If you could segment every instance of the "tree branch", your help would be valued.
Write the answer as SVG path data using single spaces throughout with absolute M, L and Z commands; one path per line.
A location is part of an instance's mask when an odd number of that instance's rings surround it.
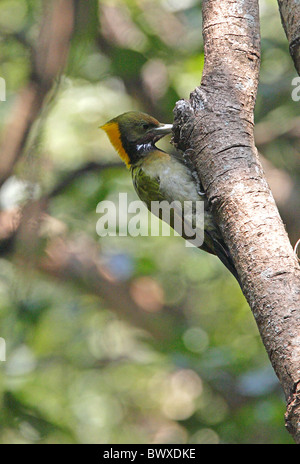
M 241 280 L 242 288 L 254 315 L 265 347 L 285 393 L 287 404 L 286 424 L 296 441 L 300 442 L 300 409 L 299 405 L 300 357 L 300 269 L 264 174 L 255 146 L 253 133 L 254 119 L 253 113 L 259 77 L 260 44 L 258 1 L 203 0 L 203 31 L 205 55 L 205 63 L 201 85 L 192 93 L 189 101 L 181 100 L 176 104 L 174 142 L 181 150 L 188 151 L 200 177 L 215 217 L 220 226 L 226 242 L 230 250 Z
M 56 2 L 44 2 L 44 14 L 36 47 L 31 49 L 31 60 L 32 66 L 30 78 L 28 84 L 20 92 L 15 101 L 10 118 L 4 130 L 0 150 L 1 154 L 0 165 L 0 187 L 4 182 L 10 176 L 16 163 L 22 154 L 30 131 L 43 106 L 45 99 L 55 80 L 63 70 L 68 55 L 69 47 L 74 25 L 74 12 L 72 0 L 60 0 Z
M 107 169 L 114 168 L 119 168 L 124 167 L 124 163 L 120 162 L 103 163 L 94 161 L 89 161 L 91 162 L 86 163 L 71 171 L 67 172 L 63 178 L 52 188 L 52 190 L 45 194 L 44 198 L 48 200 L 64 192 L 64 190 L 68 188 L 75 180 L 79 178 L 83 175 L 90 172 L 101 172 Z
M 290 53 L 294 62 L 295 68 L 300 76 L 300 3 L 293 0 L 278 0 L 278 4 L 280 12 L 282 23 L 289 43 L 289 47 Z

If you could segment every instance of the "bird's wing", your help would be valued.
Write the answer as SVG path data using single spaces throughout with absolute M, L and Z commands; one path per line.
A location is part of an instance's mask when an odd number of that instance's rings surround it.
M 141 167 L 137 167 L 132 170 L 132 178 L 134 187 L 140 199 L 145 202 L 149 210 L 151 210 L 151 201 L 162 201 L 166 200 L 164 195 L 160 189 L 160 181 L 158 177 L 151 177 L 145 173 Z
M 174 229 L 177 233 L 187 240 L 191 240 L 195 235 L 195 224 L 193 224 L 193 214 L 187 215 L 182 203 L 178 201 L 177 202 L 168 196 L 168 192 L 161 188 L 160 180 L 159 177 L 151 177 L 146 174 L 142 168 L 134 168 L 132 172 L 133 183 L 136 191 L 140 199 L 145 202 L 149 210 L 161 219 L 168 223 L 168 225 Z M 152 202 L 160 202 L 158 203 L 167 202 L 169 206 L 163 211 L 162 204 L 156 211 Z
M 206 197 L 198 198 L 205 202 L 205 213 L 208 219 L 205 224 L 204 233 L 204 242 L 197 248 L 199 248 L 211 254 L 217 255 L 221 261 L 236 278 L 239 281 L 238 275 L 228 249 L 222 237 L 222 235 L 217 225 L 212 221 L 208 207 Z M 173 200 L 167 197 L 167 193 L 161 190 L 159 178 L 154 178 L 147 175 L 142 168 L 138 167 L 132 170 L 133 183 L 136 191 L 141 200 L 145 202 L 149 210 L 153 212 L 151 208 L 151 202 L 157 202 L 168 201 L 170 204 Z M 170 209 L 170 222 L 167 223 L 180 234 L 184 238 L 189 241 L 195 228 L 195 224 L 184 222 L 183 209 L 175 207 Z M 157 216 L 163 220 L 161 208 Z M 175 226 L 181 223 L 181 227 L 180 230 Z
M 145 173 L 143 169 L 139 167 L 132 169 L 132 174 L 133 184 L 138 195 L 141 200 L 144 201 L 148 209 L 162 220 L 165 220 L 169 225 L 179 233 L 181 233 L 174 226 L 177 224 L 182 223 L 182 213 L 181 208 L 174 207 L 169 209 L 170 215 L 163 215 L 162 207 L 156 210 L 153 206 L 153 202 L 158 202 L 160 203 L 165 202 L 172 203 L 172 199 L 168 197 L 165 191 L 161 189 L 160 181 L 159 177 L 151 177 Z
M 204 239 L 203 243 L 199 248 L 211 254 L 217 255 L 221 261 L 236 278 L 239 282 L 239 278 L 234 264 L 227 246 L 224 241 L 220 230 L 213 218 L 211 213 L 206 195 L 205 195 L 203 187 L 193 164 L 188 155 L 177 150 L 171 154 L 180 162 L 186 165 L 190 171 L 194 180 L 197 184 L 197 189 L 202 201 L 204 201 L 204 208 L 206 217 L 204 233 Z

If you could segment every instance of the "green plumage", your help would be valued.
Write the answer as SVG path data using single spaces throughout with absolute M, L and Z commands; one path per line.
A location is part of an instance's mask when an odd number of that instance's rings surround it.
M 128 158 L 134 187 L 140 199 L 146 203 L 147 207 L 151 211 L 151 202 L 160 202 L 167 201 L 169 204 L 177 200 L 182 205 L 186 201 L 195 203 L 199 201 L 204 202 L 204 241 L 200 248 L 207 252 L 218 256 L 223 263 L 238 280 L 238 275 L 228 249 L 224 241 L 220 230 L 210 210 L 206 196 L 195 173 L 191 164 L 181 155 L 168 154 L 157 148 L 155 144 L 158 140 L 172 130 L 172 125 L 163 125 L 150 116 L 143 113 L 131 112 L 120 115 L 109 122 L 102 128 L 111 127 L 111 123 L 117 125 L 120 135 L 120 139 L 114 140 L 111 136 L 110 138 L 114 146 L 119 149 L 120 140 Z M 182 216 L 183 208 L 171 208 L 169 225 L 176 230 L 174 226 L 175 219 L 187 223 L 186 216 Z M 191 208 L 188 221 L 192 229 L 195 229 L 196 221 L 195 209 Z M 184 227 L 182 227 L 182 237 L 188 240 L 192 237 L 184 234 Z M 160 209 L 158 216 L 161 218 Z
M 204 242 L 199 248 L 211 254 L 217 255 L 222 262 L 235 277 L 238 281 L 238 276 L 229 252 L 222 237 L 220 230 L 216 224 L 212 215 L 208 207 L 208 203 L 205 195 L 198 196 L 198 201 L 204 201 L 204 209 L 205 213 L 204 226 Z M 151 202 L 155 201 L 160 202 L 167 200 L 170 204 L 174 199 L 161 186 L 160 177 L 151 177 L 144 172 L 143 164 L 131 168 L 133 184 L 136 191 L 140 199 L 145 202 L 147 207 L 151 212 Z M 175 212 L 171 208 L 170 215 L 170 221 L 169 225 L 174 229 L 174 218 Z M 183 232 L 182 235 L 188 241 L 190 237 L 186 237 Z M 191 176 L 191 182 L 195 182 L 192 175 Z M 159 219 L 162 219 L 161 214 Z M 182 202 L 186 200 L 185 197 Z

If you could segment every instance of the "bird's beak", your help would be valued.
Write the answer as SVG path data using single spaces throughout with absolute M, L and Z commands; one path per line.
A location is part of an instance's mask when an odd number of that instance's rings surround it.
M 160 137 L 161 137 L 172 132 L 173 126 L 172 124 L 161 124 L 161 125 L 153 129 L 154 134 Z

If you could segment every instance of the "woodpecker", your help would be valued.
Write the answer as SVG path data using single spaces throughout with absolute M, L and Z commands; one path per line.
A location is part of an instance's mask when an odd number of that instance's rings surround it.
M 224 241 L 220 230 L 214 219 L 209 207 L 207 198 L 199 180 L 188 157 L 180 153 L 167 153 L 156 146 L 157 141 L 166 135 L 172 132 L 173 124 L 161 124 L 156 118 L 141 112 L 132 111 L 121 114 L 99 127 L 106 132 L 113 146 L 130 171 L 134 187 L 138 196 L 146 205 L 151 212 L 151 202 L 161 202 L 165 200 L 171 204 L 175 202 L 194 202 L 199 201 L 204 202 L 204 241 L 198 248 L 217 256 L 239 282 L 238 275 L 229 251 Z M 195 211 L 193 207 L 182 220 L 189 222 L 192 228 L 196 225 Z M 175 207 L 171 216 L 169 225 L 175 229 L 174 222 L 177 213 Z M 184 227 L 180 234 L 187 240 L 191 237 L 184 234 Z

